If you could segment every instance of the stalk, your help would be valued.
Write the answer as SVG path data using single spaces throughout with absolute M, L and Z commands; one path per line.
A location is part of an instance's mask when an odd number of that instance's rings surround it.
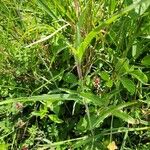
M 77 71 L 79 79 L 81 79 L 82 81 L 83 77 L 81 66 L 81 63 L 77 63 Z

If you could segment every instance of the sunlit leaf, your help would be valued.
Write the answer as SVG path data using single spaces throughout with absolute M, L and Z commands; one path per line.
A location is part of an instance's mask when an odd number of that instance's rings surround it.
M 91 103 L 92 103 L 96 105 L 103 106 L 107 106 L 109 102 L 109 98 L 105 99 L 104 97 L 104 99 L 99 97 L 99 96 L 93 94 L 89 92 L 82 92 L 81 94 L 80 92 L 80 96 L 86 101 L 84 102 Z
M 117 73 L 122 74 L 128 72 L 130 67 L 129 64 L 129 60 L 125 58 L 120 58 L 122 59 L 119 59 L 115 67 L 117 72 Z
M 150 1 L 146 1 L 144 2 L 139 6 L 135 7 L 135 12 L 141 15 L 145 12 L 150 5 Z M 139 2 L 143 0 L 133 0 L 133 3 Z
M 113 81 L 112 80 L 108 80 L 106 83 L 106 86 L 110 88 L 113 86 Z
M 146 56 L 145 56 L 142 61 L 142 64 L 146 66 L 150 66 L 150 55 Z
M 54 122 L 57 123 L 62 123 L 64 121 L 60 119 L 59 119 L 57 115 L 53 114 L 47 116 Z
M 146 75 L 140 70 L 137 70 L 130 72 L 130 74 L 141 82 L 143 83 L 147 83 L 148 81 L 148 79 Z
M 51 9 L 51 7 L 50 9 L 45 0 L 37 0 L 37 4 L 41 7 L 39 8 L 43 8 L 43 10 L 49 14 L 53 19 L 57 19 L 57 17 Z
M 77 77 L 72 73 L 66 73 L 64 76 L 63 80 L 69 83 L 77 83 Z
M 127 13 L 136 7 L 145 2 L 147 2 L 150 0 L 142 0 L 144 1 L 137 2 L 125 8 L 120 12 L 117 14 L 115 14 L 110 18 L 104 22 L 102 23 L 88 34 L 84 40 L 80 45 L 77 50 L 77 55 L 79 63 L 83 62 L 82 61 L 82 59 L 87 47 L 88 47 L 93 38 L 97 36 L 102 28 L 105 26 L 106 26 L 117 20 L 118 18 Z
M 101 78 L 104 80 L 108 81 L 109 79 L 109 75 L 106 71 L 102 71 L 100 74 Z
M 115 150 L 119 148 L 117 147 L 115 142 L 113 141 L 110 143 L 109 144 L 107 147 L 109 150 Z
M 9 145 L 7 144 L 0 144 L 0 146 L 1 150 L 8 150 Z
M 122 85 L 123 83 L 124 88 L 125 88 L 132 94 L 134 94 L 135 90 L 135 85 L 133 81 L 129 79 L 122 77 L 121 80 Z
M 0 100 L 0 105 L 10 104 L 16 102 L 14 103 L 19 102 L 29 102 L 44 101 L 50 101 L 52 102 L 66 100 L 73 100 L 77 101 L 79 100 L 80 102 L 81 98 L 80 97 L 74 94 L 55 94 L 47 95 L 49 94 L 45 94 L 43 95 L 34 96 L 28 97 L 24 97 L 9 99 L 1 101 Z

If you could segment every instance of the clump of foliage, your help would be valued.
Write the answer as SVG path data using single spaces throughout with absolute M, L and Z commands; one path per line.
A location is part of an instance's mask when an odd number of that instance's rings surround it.
M 150 94 L 149 90 L 150 86 L 150 10 L 150 4 L 149 0 L 58 0 L 32 0 L 28 1 L 10 0 L 2 0 L 0 3 L 1 10 L 0 23 L 0 136 L 0 144 L 1 150 L 26 150 L 31 149 L 41 150 L 54 149 L 59 150 L 72 149 L 103 150 L 107 149 L 112 150 L 118 149 L 122 150 L 129 149 L 145 150 L 150 148 Z

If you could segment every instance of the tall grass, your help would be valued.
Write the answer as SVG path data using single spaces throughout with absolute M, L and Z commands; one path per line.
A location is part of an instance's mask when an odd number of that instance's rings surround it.
M 30 1 L 2 0 L 0 3 L 1 10 L 0 39 L 0 119 L 1 148 L 6 149 L 68 149 L 89 149 L 93 150 L 98 149 L 110 149 L 114 146 L 120 149 L 143 149 L 149 147 L 149 130 L 150 126 L 149 121 L 149 84 L 150 74 L 149 67 L 150 61 L 149 50 L 150 44 L 149 40 L 150 28 L 150 21 L 149 0 L 134 1 L 121 0 L 117 1 L 113 0 L 104 1 L 94 0 L 53 0 L 49 1 L 43 0 Z M 148 145 L 144 146 L 145 142 Z

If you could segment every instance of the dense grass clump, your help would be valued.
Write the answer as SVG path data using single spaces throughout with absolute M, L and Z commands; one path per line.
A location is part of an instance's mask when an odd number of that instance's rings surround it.
M 146 150 L 150 149 L 150 81 L 150 0 L 47 0 L 0 0 L 0 10 L 1 14 L 0 19 L 0 150 L 67 150 L 113 150 L 117 149 L 122 150 Z

